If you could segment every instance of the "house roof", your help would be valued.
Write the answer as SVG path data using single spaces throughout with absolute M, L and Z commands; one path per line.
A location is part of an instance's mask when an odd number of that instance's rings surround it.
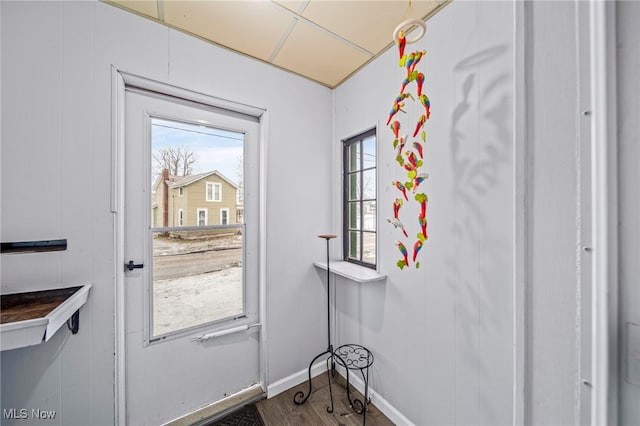
M 169 188 L 175 188 L 184 187 L 206 178 L 210 176 L 215 175 L 225 181 L 236 189 L 238 189 L 238 185 L 237 185 L 217 170 L 207 172 L 193 175 L 181 176 L 170 176 L 168 184 Z

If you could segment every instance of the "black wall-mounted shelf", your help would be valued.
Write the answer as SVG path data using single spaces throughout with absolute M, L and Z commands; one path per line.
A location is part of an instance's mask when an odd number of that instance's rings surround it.
M 56 240 L 24 241 L 25 242 L 1 242 L 0 253 L 24 253 L 39 252 L 62 251 L 67 249 L 67 239 L 58 239 Z

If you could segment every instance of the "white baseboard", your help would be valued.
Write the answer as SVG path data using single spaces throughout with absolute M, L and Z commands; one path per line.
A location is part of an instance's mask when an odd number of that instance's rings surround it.
M 377 393 L 373 388 L 369 387 L 369 397 L 375 406 L 396 425 L 403 426 L 416 426 L 412 422 L 384 398 Z M 305 369 L 277 381 L 267 386 L 267 398 L 271 398 L 283 392 L 308 380 L 308 370 Z M 364 394 L 364 380 L 353 372 L 349 374 L 350 381 L 353 385 L 360 393 Z M 311 372 L 312 378 L 322 373 L 326 372 L 326 362 L 322 361 L 313 365 Z M 336 371 L 346 379 L 346 373 L 343 367 L 336 365 Z
M 308 369 L 305 369 L 277 381 L 267 386 L 267 398 L 271 398 L 308 380 Z M 313 365 L 311 371 L 311 376 L 312 378 L 326 371 L 326 363 L 324 360 Z
M 375 405 L 384 415 L 396 425 L 401 426 L 416 426 L 397 409 L 370 386 L 369 387 L 368 392 L 371 403 Z M 359 372 L 351 371 L 349 374 L 349 381 L 360 393 L 364 395 L 364 382 Z M 337 372 L 346 379 L 346 372 L 343 366 L 337 365 L 336 368 Z

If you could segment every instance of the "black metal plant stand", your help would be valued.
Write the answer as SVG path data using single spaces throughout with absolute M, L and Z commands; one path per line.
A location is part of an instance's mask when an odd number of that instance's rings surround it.
M 373 364 L 374 360 L 373 354 L 369 350 L 363 346 L 355 344 L 346 344 L 339 347 L 334 351 L 334 355 L 341 360 L 347 372 L 347 397 L 351 406 L 357 414 L 363 414 L 363 425 L 366 424 L 366 417 L 367 405 L 371 402 L 368 393 L 369 371 L 369 367 Z M 350 391 L 349 374 L 349 370 L 359 370 L 362 376 L 364 384 L 364 402 L 356 398 L 352 399 Z
M 363 426 L 366 422 L 366 410 L 370 400 L 368 393 L 368 371 L 374 360 L 372 353 L 366 348 L 360 345 L 350 344 L 343 345 L 334 351 L 331 337 L 330 316 L 330 274 L 329 241 L 337 236 L 333 234 L 324 234 L 317 236 L 326 240 L 327 248 L 327 332 L 328 340 L 327 349 L 314 357 L 310 363 L 308 369 L 308 389 L 306 394 L 302 391 L 298 391 L 294 396 L 293 400 L 295 404 L 300 405 L 304 404 L 310 396 L 312 391 L 311 370 L 314 363 L 321 357 L 326 356 L 327 370 L 329 384 L 330 404 L 327 408 L 327 412 L 332 413 L 334 409 L 332 387 L 332 376 L 335 376 L 335 367 L 337 361 L 345 369 L 347 382 L 346 387 L 347 393 L 347 397 L 352 408 L 358 414 L 363 414 Z M 365 386 L 364 398 L 364 402 L 356 398 L 351 398 L 349 370 L 359 370 L 363 378 Z

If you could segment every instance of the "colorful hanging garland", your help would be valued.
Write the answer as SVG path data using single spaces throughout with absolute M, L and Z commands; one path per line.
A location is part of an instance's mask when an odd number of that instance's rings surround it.
M 430 100 L 422 91 L 424 80 L 424 74 L 415 69 L 417 65 L 426 54 L 426 51 L 415 51 L 405 55 L 406 38 L 402 30 L 398 32 L 397 42 L 399 53 L 399 66 L 406 69 L 406 76 L 402 82 L 400 93 L 395 99 L 388 117 L 387 123 L 394 135 L 393 147 L 396 151 L 396 160 L 406 175 L 406 180 L 391 182 L 401 194 L 393 202 L 393 217 L 386 220 L 403 235 L 395 243 L 402 256 L 397 262 L 398 268 L 410 267 L 410 259 L 417 268 L 421 267 L 417 257 L 424 243 L 428 239 L 426 218 L 428 197 L 424 192 L 417 192 L 420 185 L 428 178 L 428 174 L 420 171 L 423 164 L 423 147 L 426 140 L 425 123 L 430 117 Z M 416 97 L 424 109 L 424 113 L 419 118 L 414 129 L 412 137 L 417 139 L 408 144 L 409 140 L 408 135 L 400 136 L 400 130 L 401 126 L 398 120 L 392 121 L 398 112 L 407 113 L 404 109 L 408 98 L 415 102 Z M 411 247 L 411 239 L 401 219 L 400 213 L 404 203 L 409 201 L 409 196 L 419 204 L 420 208 L 417 220 L 419 227 L 413 246 L 411 259 L 407 247 Z M 417 89 L 414 96 L 408 89 L 414 81 Z

